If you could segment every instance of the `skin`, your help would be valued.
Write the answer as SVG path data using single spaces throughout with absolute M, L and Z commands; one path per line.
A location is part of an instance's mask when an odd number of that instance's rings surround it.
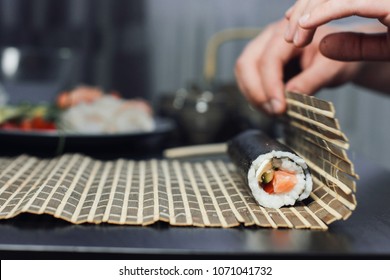
M 249 101 L 267 113 L 272 114 L 282 114 L 286 109 L 284 91 L 295 91 L 310 95 L 322 88 L 336 86 L 349 82 L 353 82 L 358 85 L 385 92 L 390 92 L 390 80 L 388 76 L 390 69 L 390 0 L 323 0 L 299 0 L 286 13 L 285 18 L 266 27 L 262 33 L 248 44 L 238 59 L 236 64 L 235 73 L 240 89 Z M 352 16 L 353 15 L 378 19 L 379 23 L 345 29 L 337 29 L 324 24 L 336 19 Z M 292 58 L 298 58 L 302 71 L 285 83 L 283 79 L 283 68 Z

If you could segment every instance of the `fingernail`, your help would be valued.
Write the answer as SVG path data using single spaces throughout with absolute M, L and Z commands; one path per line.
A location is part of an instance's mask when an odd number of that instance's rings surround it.
M 304 25 L 306 24 L 304 23 L 307 23 L 310 16 L 310 14 L 307 14 L 303 15 L 301 18 L 300 16 L 299 23 L 301 26 Z
M 283 108 L 282 109 L 282 104 L 280 100 L 276 99 L 272 99 L 270 102 L 271 104 L 273 113 L 281 113 L 281 112 Z
M 294 44 L 298 44 L 299 43 L 300 35 L 299 28 L 295 33 L 293 40 Z
M 272 114 L 274 113 L 273 110 L 272 104 L 269 102 L 263 104 L 263 108 L 267 113 Z

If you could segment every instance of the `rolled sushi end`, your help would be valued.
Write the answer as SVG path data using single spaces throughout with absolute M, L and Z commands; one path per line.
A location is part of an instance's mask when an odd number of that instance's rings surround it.
M 294 205 L 298 201 L 305 199 L 309 196 L 312 190 L 312 180 L 306 164 L 303 159 L 294 154 L 289 152 L 273 151 L 259 156 L 252 164 L 248 172 L 248 183 L 255 198 L 261 206 L 272 208 L 279 208 L 283 206 Z

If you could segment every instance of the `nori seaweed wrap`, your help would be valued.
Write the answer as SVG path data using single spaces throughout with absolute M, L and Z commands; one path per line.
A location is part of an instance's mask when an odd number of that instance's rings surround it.
M 258 130 L 249 130 L 240 134 L 228 142 L 228 153 L 231 159 L 245 179 L 246 179 L 254 197 L 261 206 L 273 208 L 279 208 L 283 206 L 292 205 L 308 197 L 312 190 L 312 181 L 309 170 L 304 160 L 295 153 L 289 148 L 276 140 L 271 138 L 264 133 Z

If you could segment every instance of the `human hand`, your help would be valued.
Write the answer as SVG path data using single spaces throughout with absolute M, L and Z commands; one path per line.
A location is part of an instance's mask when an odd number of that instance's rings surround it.
M 347 32 L 331 34 L 324 38 L 319 46 L 321 52 L 326 56 L 334 59 L 347 61 L 366 60 L 390 60 L 390 1 L 386 0 L 298 0 L 286 13 L 286 17 L 289 23 L 285 31 L 285 39 L 299 48 L 308 45 L 312 40 L 315 32 L 318 27 L 333 20 L 353 16 L 357 16 L 369 18 L 376 18 L 387 28 L 387 32 L 381 33 L 371 34 Z
M 284 38 L 284 31 L 289 21 L 285 19 L 267 26 L 264 31 L 249 43 L 238 59 L 235 68 L 235 72 L 238 84 L 241 91 L 250 102 L 264 111 L 269 114 L 282 114 L 286 109 L 286 104 L 284 94 L 285 90 L 295 91 L 306 94 L 313 94 L 321 88 L 327 86 L 336 86 L 350 80 L 355 76 L 359 69 L 361 63 L 347 63 L 328 59 L 321 54 L 318 47 L 321 39 L 325 35 L 337 31 L 337 29 L 325 26 L 320 28 L 314 38 L 313 43 L 305 48 L 298 48 L 291 44 L 286 42 Z M 284 67 L 292 58 L 299 58 L 300 65 L 303 71 L 292 78 L 284 85 L 283 78 L 283 73 Z

